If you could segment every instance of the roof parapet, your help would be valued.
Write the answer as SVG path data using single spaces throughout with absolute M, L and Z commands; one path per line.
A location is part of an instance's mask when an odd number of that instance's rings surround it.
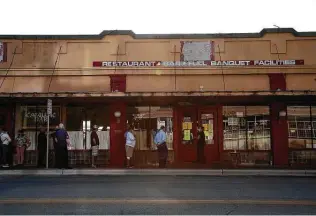
M 107 36 L 112 35 L 128 35 L 135 39 L 202 39 L 225 38 L 260 38 L 269 33 L 289 33 L 296 37 L 316 37 L 316 32 L 298 32 L 292 28 L 265 28 L 258 33 L 226 33 L 204 34 L 136 34 L 131 30 L 103 30 L 100 34 L 94 35 L 0 35 L 0 40 L 98 40 L 102 39 Z

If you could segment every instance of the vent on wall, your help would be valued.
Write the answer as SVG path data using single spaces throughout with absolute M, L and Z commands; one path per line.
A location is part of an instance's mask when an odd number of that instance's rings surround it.
M 111 82 L 110 80 L 111 86 L 111 92 L 126 92 L 126 76 L 124 75 L 112 75 L 110 76 Z
M 281 73 L 276 73 L 278 74 L 269 74 L 270 90 L 275 91 L 282 91 L 280 90 L 285 91 L 286 89 L 286 82 L 285 75 Z
M 188 102 L 179 102 L 177 103 L 181 106 L 189 106 L 193 104 L 189 102 Z

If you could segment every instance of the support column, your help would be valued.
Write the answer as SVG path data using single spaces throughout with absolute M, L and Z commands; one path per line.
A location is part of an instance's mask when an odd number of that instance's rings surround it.
M 174 161 L 175 163 L 179 163 L 179 146 L 178 146 L 180 141 L 179 138 L 179 126 L 180 128 L 179 124 L 183 124 L 179 122 L 178 115 L 178 107 L 173 107 L 173 142 L 174 158 L 175 156 Z
M 270 114 L 271 120 L 271 128 L 273 159 L 273 165 L 281 167 L 288 166 L 288 129 L 287 120 L 286 116 L 279 116 L 280 111 L 287 111 L 287 105 L 283 103 L 274 102 L 276 103 L 271 104 L 271 110 Z M 275 91 L 279 90 L 286 91 L 286 82 L 285 75 L 281 73 L 276 74 L 269 74 L 270 90 Z
M 281 167 L 288 166 L 288 131 L 287 120 L 286 116 L 282 117 L 283 116 L 279 116 L 280 111 L 286 111 L 286 105 L 282 103 L 275 103 L 271 104 L 271 131 L 272 141 L 273 161 L 273 165 L 279 167 L 277 166 Z
M 125 157 L 125 141 L 124 134 L 126 130 L 126 104 L 122 102 L 117 102 L 119 103 L 114 103 L 110 105 L 110 166 L 113 167 L 124 167 Z M 120 117 L 116 117 L 115 112 L 120 113 Z
M 214 119 L 214 122 L 217 121 L 217 124 L 214 133 L 215 137 L 217 134 L 218 140 L 217 138 L 217 143 L 214 144 L 219 146 L 217 148 L 218 152 L 218 160 L 221 165 L 223 163 L 222 158 L 223 160 L 222 154 L 223 156 L 224 144 L 224 136 L 223 119 L 223 106 L 219 104 L 217 104 L 216 106 L 217 116 L 216 114 L 217 119 Z

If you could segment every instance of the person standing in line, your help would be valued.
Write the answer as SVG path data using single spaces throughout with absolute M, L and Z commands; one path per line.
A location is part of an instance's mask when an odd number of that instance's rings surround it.
M 38 161 L 37 166 L 38 168 L 43 167 L 45 167 L 46 161 L 47 147 L 47 139 L 46 135 L 45 130 L 44 128 L 40 128 L 40 133 L 38 135 L 38 143 L 37 147 L 38 153 Z
M 56 131 L 56 135 L 55 140 L 57 142 L 58 156 L 59 156 L 57 166 L 60 169 L 64 168 L 66 169 L 70 169 L 69 165 L 68 164 L 68 145 L 70 145 L 69 136 L 62 123 L 60 123 L 59 126 L 59 130 Z
M 57 168 L 58 168 L 58 159 L 59 161 L 58 157 L 59 158 L 58 152 L 59 154 L 58 149 L 58 143 L 56 141 L 56 132 L 57 132 L 59 128 L 58 124 L 55 128 L 55 131 L 50 135 L 53 140 L 54 152 L 54 167 Z
M 200 163 L 204 163 L 205 161 L 204 149 L 205 147 L 205 140 L 204 127 L 198 127 L 198 133 L 197 150 L 197 162 Z
M 24 165 L 24 161 L 25 151 L 30 145 L 30 141 L 29 139 L 24 132 L 24 130 L 22 129 L 20 129 L 16 138 L 15 139 L 15 143 L 17 159 L 17 166 L 22 166 Z
M 95 162 L 96 162 L 98 154 L 99 146 L 99 138 L 97 133 L 97 129 L 98 129 L 97 125 L 94 125 L 93 127 L 93 131 L 91 133 L 91 142 L 92 158 L 92 168 L 96 168 Z
M 125 148 L 126 152 L 127 164 L 127 168 L 132 168 L 131 161 L 136 143 L 136 139 L 135 136 L 132 131 L 132 129 L 129 125 L 128 130 L 126 133 L 126 143 Z
M 11 141 L 11 139 L 7 132 L 5 128 L 2 128 L 0 134 L 1 144 L 2 152 L 1 163 L 3 168 L 9 168 L 8 157 L 9 149 L 9 145 Z
M 128 124 L 127 123 L 125 134 L 124 132 L 124 137 L 126 141 L 126 137 L 128 132 L 130 128 L 133 128 Z
M 158 152 L 159 164 L 159 168 L 166 168 L 167 161 L 168 157 L 168 149 L 166 143 L 166 138 L 165 126 L 161 126 L 160 130 L 157 133 L 155 137 L 154 141 L 157 147 Z

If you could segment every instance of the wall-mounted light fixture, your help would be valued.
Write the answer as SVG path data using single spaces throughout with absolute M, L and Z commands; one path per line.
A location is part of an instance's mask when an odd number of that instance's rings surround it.
M 120 111 L 116 111 L 115 110 L 114 115 L 117 119 L 117 123 L 120 123 L 121 112 Z
M 204 86 L 202 85 L 201 84 L 199 88 L 202 93 L 204 90 Z

